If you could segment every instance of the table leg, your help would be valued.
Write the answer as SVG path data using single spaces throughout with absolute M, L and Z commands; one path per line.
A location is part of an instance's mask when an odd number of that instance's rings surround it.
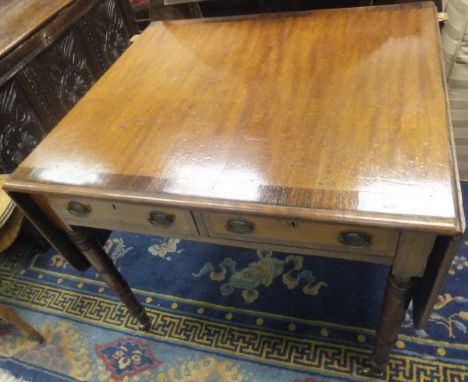
M 151 326 L 151 322 L 142 305 L 137 300 L 125 280 L 118 271 L 113 263 L 97 240 L 91 236 L 87 230 L 74 227 L 68 234 L 71 240 L 82 253 L 104 280 L 112 290 L 126 306 L 130 314 L 138 320 L 141 324 L 141 328 L 145 330 L 149 330 Z
M 0 317 L 6 321 L 12 324 L 28 333 L 32 338 L 42 344 L 45 342 L 45 338 L 28 323 L 21 318 L 15 310 L 8 308 L 4 306 L 0 306 Z
M 36 228 L 57 251 L 59 253 L 76 269 L 80 271 L 83 271 L 89 268 L 90 264 L 86 259 L 76 248 L 70 241 L 64 231 L 53 224 L 50 218 L 36 203 L 31 196 L 23 193 L 9 192 L 8 194 L 24 214 Z
M 383 375 L 387 366 L 393 345 L 397 339 L 408 306 L 411 299 L 415 283 L 418 279 L 410 277 L 403 277 L 395 275 L 390 272 L 387 283 L 384 299 L 381 310 L 381 314 L 376 334 L 376 341 L 372 355 L 367 366 L 359 370 L 357 374 L 373 377 L 378 377 Z

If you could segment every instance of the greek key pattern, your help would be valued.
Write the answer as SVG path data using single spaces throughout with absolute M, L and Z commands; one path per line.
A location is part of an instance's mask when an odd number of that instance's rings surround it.
M 162 339 L 176 343 L 195 346 L 204 350 L 212 350 L 223 353 L 257 361 L 263 361 L 289 367 L 297 367 L 303 369 L 320 370 L 343 375 L 351 373 L 364 363 L 369 353 L 366 349 L 314 340 L 302 337 L 289 336 L 246 328 L 232 324 L 225 324 L 153 309 L 146 309 L 153 323 L 153 328 L 147 335 L 156 339 Z M 138 330 L 138 322 L 127 314 L 126 310 L 119 301 L 108 298 L 93 296 L 17 279 L 3 278 L 1 284 L 0 299 L 46 312 L 80 319 L 86 322 L 107 326 L 130 332 Z M 468 375 L 467 369 L 460 365 L 428 360 L 396 354 L 392 358 L 390 372 L 386 380 L 427 380 L 452 382 L 463 381 Z

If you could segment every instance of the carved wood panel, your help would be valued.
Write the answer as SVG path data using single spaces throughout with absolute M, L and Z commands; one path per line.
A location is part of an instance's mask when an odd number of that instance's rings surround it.
M 35 89 L 36 97 L 46 98 L 40 104 L 45 105 L 52 111 L 53 118 L 52 122 L 57 122 L 86 92 L 94 83 L 98 76 L 93 72 L 91 60 L 87 56 L 79 35 L 73 28 L 58 40 L 48 49 L 41 54 L 23 70 L 22 75 L 30 86 Z
M 78 23 L 80 28 L 85 34 L 94 52 L 94 56 L 97 60 L 102 70 L 105 71 L 123 52 L 128 47 L 130 40 L 130 34 L 127 27 L 124 14 L 119 3 L 113 0 L 103 0 L 97 5 L 84 17 Z
M 22 160 L 78 101 L 111 64 L 117 59 L 128 46 L 134 26 L 127 9 L 117 0 L 101 0 L 94 7 L 86 0 L 77 0 L 77 9 L 87 9 L 80 15 L 57 16 L 62 26 L 59 33 L 47 41 L 54 41 L 46 49 L 36 44 L 24 44 L 17 49 L 28 46 L 27 50 L 18 55 L 22 57 L 31 56 L 26 62 L 20 62 L 12 79 L 0 86 L 0 172 L 12 172 Z M 50 33 L 39 30 L 37 35 Z M 30 41 L 36 41 L 32 36 Z
M 14 170 L 19 164 L 45 136 L 47 132 L 43 125 L 40 121 L 26 95 L 19 85 L 16 80 L 11 80 L 4 85 L 0 90 L 0 173 L 8 173 Z

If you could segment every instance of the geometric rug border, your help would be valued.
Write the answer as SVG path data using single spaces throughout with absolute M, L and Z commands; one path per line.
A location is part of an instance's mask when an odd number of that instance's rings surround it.
M 150 308 L 146 309 L 153 324 L 152 330 L 143 336 L 194 348 L 204 351 L 221 353 L 228 356 L 260 363 L 273 363 L 279 367 L 325 372 L 341 377 L 350 376 L 368 357 L 370 350 L 352 346 L 274 333 L 215 322 L 194 317 L 189 317 Z M 66 317 L 78 319 L 95 325 L 139 335 L 138 322 L 127 314 L 120 301 L 72 292 L 42 284 L 36 284 L 22 280 L 3 279 L 0 289 L 0 299 L 18 304 L 31 309 Z M 390 362 L 390 372 L 385 376 L 385 380 L 442 380 L 448 382 L 458 382 L 468 379 L 468 367 L 458 364 L 393 353 Z

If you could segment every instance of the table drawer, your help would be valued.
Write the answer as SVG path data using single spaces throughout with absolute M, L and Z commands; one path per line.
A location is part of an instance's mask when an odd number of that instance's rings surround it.
M 398 231 L 390 229 L 321 223 L 291 219 L 262 217 L 247 215 L 238 215 L 223 213 L 204 212 L 202 215 L 209 237 L 268 243 L 275 243 L 300 247 L 355 252 L 387 256 L 394 256 L 398 240 Z
M 61 217 L 67 224 L 73 225 L 152 234 L 169 235 L 198 235 L 197 230 L 191 212 L 188 210 L 152 205 L 136 204 L 106 201 L 81 198 L 65 198 L 49 197 L 48 203 L 59 217 Z

